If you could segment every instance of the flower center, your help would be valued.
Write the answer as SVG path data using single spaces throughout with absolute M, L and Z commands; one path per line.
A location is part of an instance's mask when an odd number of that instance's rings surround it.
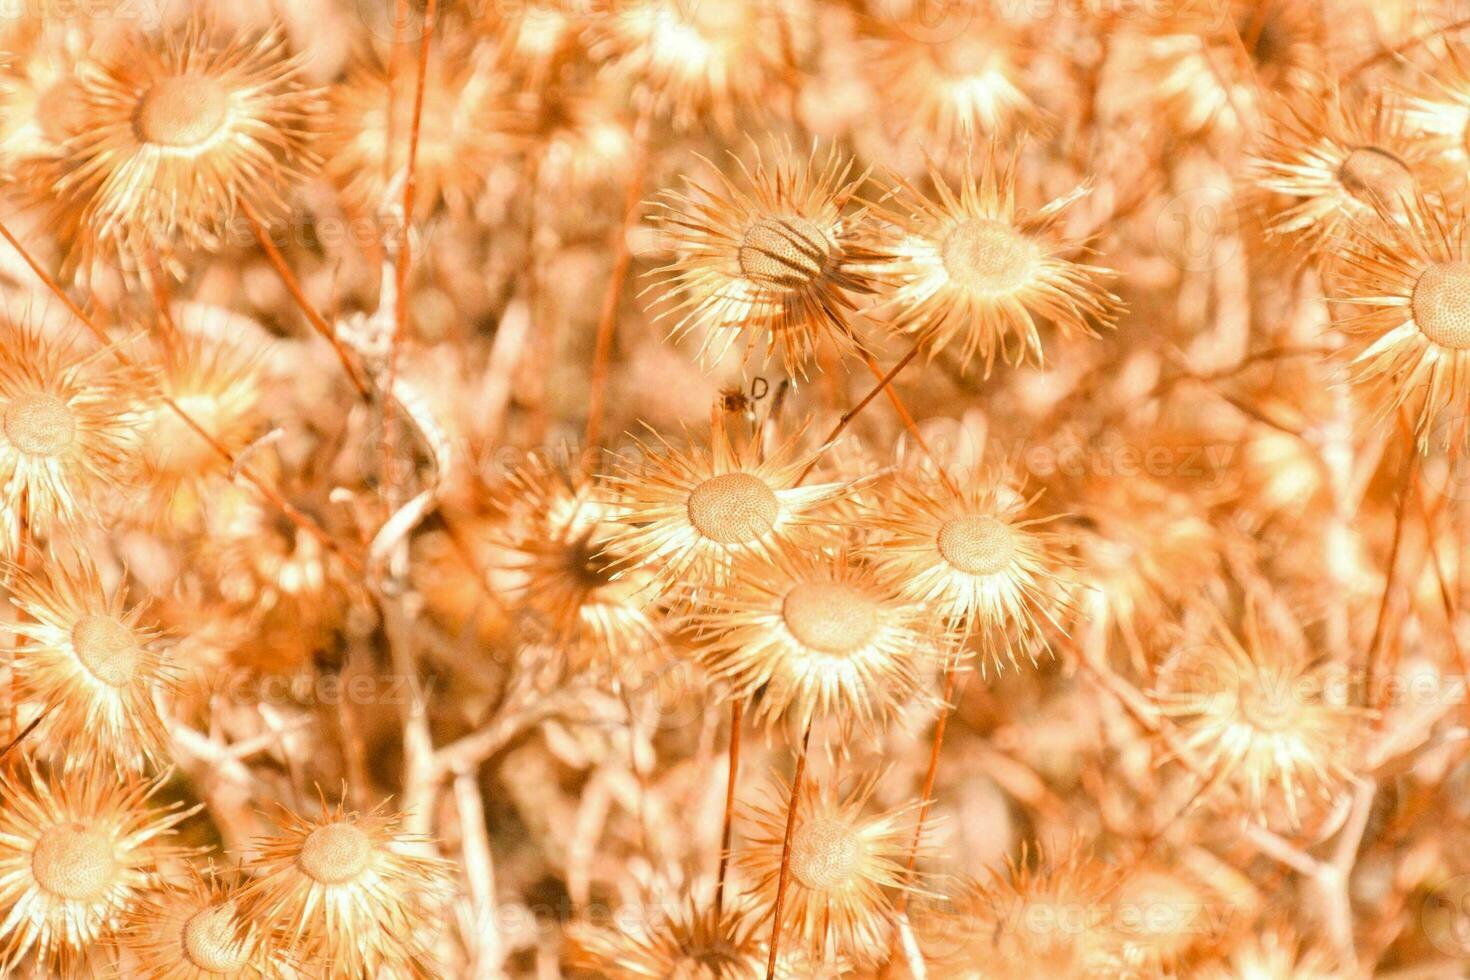
M 1366 204 L 1380 204 L 1386 207 L 1397 208 L 1412 200 L 1415 192 L 1414 178 L 1406 165 L 1396 155 L 1376 147 L 1357 147 L 1344 158 L 1338 173 L 1339 182 L 1353 197 Z
M 350 823 L 338 822 L 325 825 L 313 831 L 306 839 L 298 859 L 301 869 L 316 882 L 328 885 L 343 884 L 357 879 L 367 868 L 371 855 L 371 842 L 363 831 Z
M 72 646 L 76 656 L 89 673 L 102 683 L 115 688 L 123 687 L 133 679 L 140 661 L 141 649 L 133 632 L 120 622 L 107 615 L 84 615 L 74 626 L 71 633 Z
M 943 558 L 952 566 L 960 571 L 974 575 L 993 575 L 1007 569 L 1015 557 L 1016 549 L 1015 533 L 1005 522 L 989 516 L 966 516 L 947 521 L 940 529 L 937 539 L 937 546 Z
M 197 968 L 208 973 L 233 974 L 243 969 L 249 959 L 249 951 L 245 942 L 239 938 L 235 910 L 231 902 L 200 910 L 186 920 L 182 930 L 182 945 L 187 959 Z
M 31 856 L 32 873 L 39 887 L 52 896 L 69 901 L 93 901 L 102 897 L 115 876 L 116 864 L 111 843 L 106 836 L 79 823 L 53 826 L 43 832 L 37 841 Z
M 6 406 L 3 417 L 3 430 L 8 441 L 21 452 L 33 456 L 53 457 L 61 454 L 73 443 L 76 431 L 76 423 L 65 402 L 57 396 L 46 393 L 28 393 L 14 398 Z
M 1002 295 L 1014 292 L 1031 280 L 1038 258 L 1037 246 L 1010 226 L 998 221 L 982 218 L 973 218 L 957 224 L 946 236 L 940 248 L 940 255 L 945 269 L 952 281 L 975 292 L 988 295 Z
M 748 228 L 737 253 L 740 271 L 747 278 L 761 285 L 788 290 L 802 287 L 817 279 L 825 270 L 831 255 L 831 246 L 828 238 L 818 226 L 803 217 L 761 218 Z
M 1241 714 L 1252 727 L 1262 732 L 1275 733 L 1289 729 L 1296 723 L 1298 703 L 1287 686 L 1290 682 L 1284 678 L 1274 680 L 1263 677 L 1239 690 L 1238 701 Z
M 857 589 L 843 583 L 827 582 L 798 584 L 787 593 L 782 606 L 783 621 L 794 638 L 805 647 L 828 654 L 850 654 L 867 644 L 878 628 L 878 604 Z
M 811 890 L 827 892 L 840 889 L 855 877 L 861 858 L 859 843 L 850 826 L 842 821 L 825 817 L 807 820 L 795 832 L 791 847 L 791 872 L 802 885 Z
M 758 477 L 744 472 L 730 472 L 713 477 L 696 486 L 688 498 L 687 508 L 689 521 L 702 536 L 721 544 L 742 544 L 758 539 L 772 530 L 780 512 L 779 500 L 769 486 Z
M 184 74 L 158 81 L 148 89 L 138 104 L 135 120 L 136 133 L 142 141 L 157 145 L 182 148 L 194 147 L 204 143 L 217 134 L 226 122 L 229 112 L 229 97 L 227 91 L 214 79 L 198 74 Z
M 1423 335 L 1437 345 L 1452 350 L 1470 350 L 1470 262 L 1454 261 L 1434 265 L 1425 270 L 1414 286 L 1411 307 L 1414 321 Z

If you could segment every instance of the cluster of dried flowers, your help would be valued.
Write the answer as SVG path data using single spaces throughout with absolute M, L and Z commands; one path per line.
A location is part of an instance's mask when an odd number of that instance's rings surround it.
M 1470 15 L 1458 0 L 326 0 L 243 7 L 41 0 L 0 20 L 0 560 L 8 608 L 0 624 L 0 972 L 6 976 L 367 980 L 392 977 L 947 980 L 1457 978 L 1470 962 L 1470 659 L 1464 653 L 1470 489 L 1462 478 L 1470 416 Z

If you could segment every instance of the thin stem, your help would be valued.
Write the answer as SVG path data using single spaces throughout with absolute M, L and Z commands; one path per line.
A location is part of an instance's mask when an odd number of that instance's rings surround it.
M 625 191 L 623 216 L 614 243 L 614 262 L 600 310 L 589 386 L 588 415 L 583 444 L 584 458 L 589 467 L 594 457 L 592 452 L 601 440 L 612 342 L 624 283 L 631 263 L 631 253 L 628 237 L 639 211 L 648 159 L 649 112 L 645 110 L 640 114 L 635 130 L 634 161 Z
M 1411 454 L 1400 486 L 1384 588 L 1377 615 L 1374 632 L 1368 649 L 1364 688 L 1364 696 L 1368 705 L 1375 704 L 1376 677 L 1379 672 L 1379 654 L 1384 645 L 1388 614 L 1396 582 L 1407 504 L 1411 495 L 1413 473 L 1419 457 L 1410 447 Z
M 365 398 L 371 397 L 368 385 L 362 378 L 358 369 L 332 328 L 307 297 L 299 281 L 290 269 L 280 251 L 272 241 L 261 217 L 250 202 L 242 197 L 239 202 L 242 213 L 251 226 L 259 244 L 287 290 L 314 330 L 330 344 L 336 353 L 349 379 L 360 395 Z
M 892 383 L 892 378 L 885 374 L 870 353 L 863 352 L 863 359 L 870 371 L 878 381 L 903 422 L 907 431 L 933 463 L 943 483 L 952 494 L 959 496 L 960 492 L 943 463 L 924 439 L 913 417 Z
M 793 842 L 799 798 L 803 788 L 811 733 L 811 725 L 808 721 L 797 757 L 789 801 L 775 902 L 772 914 L 771 935 L 766 980 L 774 980 L 781 936 L 782 918 L 790 874 L 791 848 Z
M 17 552 L 14 564 L 16 575 L 24 574 L 29 562 L 31 529 L 28 517 L 29 507 L 28 491 L 22 489 L 18 503 Z M 11 643 L 8 700 L 9 733 L 14 740 L 19 740 L 20 732 L 17 696 L 17 671 L 21 648 L 24 641 L 20 633 L 16 632 Z M 26 615 L 20 604 L 14 604 L 14 625 L 18 626 L 25 621 Z M 14 594 L 14 580 L 11 590 Z
M 1399 57 L 1442 35 L 1453 33 L 1470 27 L 1470 18 L 1465 18 L 1440 27 L 1426 31 L 1409 39 L 1398 46 L 1385 48 L 1349 69 L 1343 77 L 1345 82 L 1351 80 L 1370 68 L 1384 61 Z
M 861 412 L 882 392 L 888 389 L 895 378 L 920 352 L 919 346 L 915 345 L 885 374 L 881 375 L 877 384 L 864 395 L 855 406 L 843 414 L 824 440 L 823 447 L 830 447 L 836 439 Z M 806 467 L 798 477 L 796 484 L 803 483 L 820 460 L 815 457 Z
M 361 570 L 361 562 L 344 550 L 325 530 L 288 502 L 276 491 L 245 466 L 242 461 L 178 405 L 171 396 L 164 394 L 160 399 L 179 419 L 229 465 L 230 474 L 243 478 L 295 525 L 337 555 L 353 570 Z M 0 221 L 0 235 L 10 244 L 45 285 L 102 345 L 111 348 L 113 357 L 124 366 L 131 366 L 135 363 L 122 349 L 118 348 L 96 322 L 83 311 L 20 243 L 4 223 Z
M 944 678 L 943 702 L 936 720 L 927 769 L 921 793 L 921 800 L 914 831 L 905 864 L 904 883 L 912 878 L 917 866 L 918 855 L 924 829 L 934 801 L 934 792 L 946 728 L 957 686 L 959 656 L 957 651 L 947 662 Z M 908 889 L 900 889 L 895 898 L 895 922 L 904 922 L 909 894 Z M 888 960 L 892 962 L 898 951 L 902 936 L 897 930 L 889 949 Z
M 431 49 L 431 38 L 435 23 L 437 0 L 426 0 L 420 45 L 402 199 L 402 228 L 395 268 L 394 328 L 390 343 L 382 408 L 382 435 L 383 479 L 386 487 L 394 482 L 390 460 L 393 441 L 393 393 L 403 338 L 408 320 L 408 279 L 412 261 L 411 232 L 417 188 L 417 156 L 420 138 L 427 70 Z M 395 41 L 401 35 L 402 22 L 395 22 Z
M 731 850 L 734 807 L 735 803 L 740 759 L 741 731 L 743 716 L 743 702 L 739 697 L 731 701 L 730 735 L 728 750 L 728 766 L 727 789 L 721 839 L 721 845 L 714 905 L 717 920 L 722 915 L 726 879 Z

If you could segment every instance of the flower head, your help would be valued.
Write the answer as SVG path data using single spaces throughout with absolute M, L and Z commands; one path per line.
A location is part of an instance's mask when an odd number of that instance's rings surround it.
M 576 956 L 578 965 L 608 980 L 763 980 L 767 962 L 764 946 L 756 936 L 756 920 L 750 909 L 739 907 L 720 912 L 711 905 L 703 905 L 691 900 L 664 918 L 635 932 L 589 931 L 578 937 Z
M 66 975 L 116 928 L 125 909 L 158 881 L 160 861 L 181 852 L 164 841 L 189 813 L 173 808 L 155 808 L 149 801 L 162 782 L 123 778 L 97 770 L 83 770 L 55 778 L 43 778 L 33 767 L 19 772 L 0 768 L 0 795 L 6 803 L 0 810 L 0 966 L 9 974 L 28 954 Z
M 1349 775 L 1348 759 L 1363 712 L 1348 705 L 1343 675 L 1330 664 L 1312 660 L 1303 638 L 1279 622 L 1266 623 L 1254 606 L 1249 607 L 1239 636 L 1216 610 L 1210 610 L 1208 631 L 1197 641 L 1177 651 L 1161 669 L 1155 697 L 1161 711 L 1181 729 L 1183 746 L 1215 781 L 1232 788 L 1249 811 L 1259 814 L 1279 802 L 1294 822 L 1301 798 L 1330 796 Z
M 1286 100 L 1272 118 L 1272 124 L 1251 164 L 1251 180 L 1261 189 L 1285 197 L 1289 203 L 1275 208 L 1267 227 L 1272 234 L 1297 240 L 1308 253 L 1328 259 L 1355 227 L 1376 221 L 1379 214 L 1401 216 L 1429 186 L 1421 186 L 1421 177 L 1433 177 L 1424 144 L 1405 135 L 1400 117 L 1378 100 L 1349 100 L 1335 90 L 1330 96 Z
M 1401 233 L 1372 235 L 1344 251 L 1334 299 L 1353 310 L 1338 323 L 1353 345 L 1352 377 L 1378 397 L 1381 417 L 1390 418 L 1403 407 L 1416 417 L 1415 430 L 1424 441 L 1439 412 L 1470 400 L 1470 248 L 1465 217 L 1411 210 L 1408 225 Z
M 266 980 L 283 975 L 286 968 L 285 955 L 271 947 L 267 933 L 241 909 L 239 886 L 230 874 L 200 871 L 191 864 L 181 883 L 171 883 L 138 899 L 128 910 L 116 936 L 126 962 L 138 975 L 160 980 Z
M 758 157 L 753 169 L 740 162 L 740 184 L 721 174 L 719 186 L 712 189 L 687 178 L 687 191 L 666 193 L 655 221 L 676 244 L 678 259 L 653 273 L 666 291 L 660 317 L 673 319 L 672 336 L 704 331 L 700 355 L 705 362 L 721 359 L 740 334 L 746 337 L 747 353 L 762 345 L 765 358 L 779 348 L 786 372 L 802 376 L 816 345 L 826 340 L 847 352 L 861 348 L 849 322 L 856 308 L 853 296 L 873 293 L 878 287 L 874 266 L 882 257 L 867 245 L 864 209 L 849 210 L 867 175 L 853 176 L 851 162 L 843 163 L 834 149 L 821 161 L 814 152 L 806 161 L 782 157 L 771 165 Z
M 1020 85 L 1025 52 L 1002 19 L 993 16 L 971 17 L 967 28 L 932 38 L 903 20 L 884 16 L 865 20 L 866 33 L 870 34 L 875 80 L 888 101 L 902 113 L 901 127 L 939 155 L 1005 132 L 1034 120 L 1038 109 Z M 917 10 L 908 16 L 923 17 Z
M 573 474 L 548 463 L 536 462 L 511 474 L 503 491 L 508 515 L 495 537 L 510 554 L 505 563 L 524 578 L 515 596 L 518 605 L 538 615 L 551 642 L 567 654 L 573 666 L 596 665 L 611 670 L 662 645 L 661 627 L 642 592 L 647 584 L 646 575 L 635 569 L 618 574 L 619 553 L 613 543 L 616 534 L 614 497 L 600 481 Z
M 958 195 L 952 190 L 937 169 L 930 170 L 937 196 L 931 200 L 905 181 L 886 210 L 894 227 L 893 266 L 884 273 L 892 276 L 896 287 L 884 299 L 894 329 L 912 336 L 932 354 L 956 341 L 963 362 L 982 357 L 988 375 L 998 354 L 1006 361 L 1041 360 L 1042 346 L 1036 319 L 1049 320 L 1062 335 L 1094 333 L 1094 326 L 1110 326 L 1119 301 L 1100 284 L 1109 271 L 1073 261 L 1065 256 L 1079 246 L 1057 233 L 1062 213 L 1077 195 L 1054 200 L 1032 215 L 1017 205 L 1013 163 L 997 160 L 993 146 L 977 175 L 967 159 Z
M 69 341 L 45 337 L 31 327 L 0 322 L 0 503 L 0 552 L 14 551 L 22 522 L 44 534 L 57 527 L 74 526 L 84 517 L 96 516 L 100 499 L 136 482 L 137 441 L 144 408 L 154 392 L 148 372 L 118 364 L 110 347 L 85 354 Z
M 913 835 L 908 807 L 873 815 L 865 812 L 874 787 L 869 781 L 844 794 L 835 785 L 806 781 L 792 804 L 789 787 L 770 788 L 762 802 L 746 806 L 742 822 L 750 824 L 746 846 L 735 855 L 736 864 L 752 878 L 751 895 L 758 906 L 768 911 L 774 906 L 784 847 L 788 805 L 797 808 L 790 846 L 790 870 L 783 912 L 783 932 L 812 951 L 830 951 L 857 961 L 872 961 L 886 952 L 892 911 L 891 890 L 905 887 L 903 862 Z
M 981 471 L 958 474 L 955 487 L 917 469 L 900 473 L 870 521 L 880 534 L 873 546 L 879 566 L 890 579 L 901 584 L 904 596 L 929 608 L 965 635 L 978 634 L 996 667 L 1004 659 L 1016 664 L 1018 652 L 1033 659 L 1044 622 L 1056 625 L 1054 610 L 1062 600 L 1057 590 L 1056 569 L 1063 560 L 1061 538 L 1045 526 L 1054 518 L 1025 516 L 1034 503 L 1002 477 Z
M 757 699 L 756 713 L 771 723 L 787 717 L 800 732 L 815 720 L 835 719 L 842 725 L 872 730 L 918 699 L 929 670 L 942 662 L 942 639 L 920 606 L 902 597 L 895 581 L 841 553 L 817 553 L 746 562 L 737 568 L 724 588 L 707 594 L 692 619 L 701 637 L 701 657 L 713 675 L 731 685 L 731 697 Z
M 417 219 L 424 217 L 441 201 L 461 213 L 471 208 L 491 167 L 518 147 L 518 122 L 496 74 L 466 51 L 441 47 L 431 52 L 426 68 L 415 166 Z M 417 93 L 416 85 L 393 85 L 388 67 L 375 61 L 354 66 L 346 80 L 331 90 L 330 124 L 324 139 L 327 172 L 342 189 L 350 206 L 371 216 L 392 208 L 388 190 L 401 182 Z M 399 69 L 413 78 L 414 64 Z
M 281 30 L 218 42 L 198 20 L 157 37 L 137 37 L 82 71 L 85 126 L 66 146 L 56 185 L 62 207 L 78 212 L 82 236 L 75 259 L 84 267 L 92 257 L 114 253 L 126 263 L 164 258 L 175 244 L 210 249 L 219 247 L 242 199 L 262 213 L 281 208 L 287 181 L 311 162 L 307 137 L 318 100 L 300 79 L 301 61 L 287 56 Z
M 592 50 L 594 57 L 608 62 L 612 70 L 639 83 L 641 98 L 658 113 L 669 115 L 676 126 L 685 127 L 709 118 L 726 131 L 735 129 L 737 110 L 763 108 L 769 94 L 786 78 L 793 30 L 803 2 L 763 0 L 647 0 L 620 6 L 608 17 L 600 18 Z
M 1099 980 L 1126 975 L 1123 938 L 1110 919 L 1106 900 L 1116 875 L 1082 851 L 1074 848 L 1064 858 L 1031 864 L 1026 853 L 985 880 L 969 883 L 960 895 L 953 911 L 960 925 L 958 948 L 941 957 L 948 970 L 941 975 L 957 980 L 1027 980 L 1041 976 L 1081 980 Z
M 35 708 L 42 716 L 38 737 L 66 750 L 60 753 L 66 767 L 94 763 L 96 756 L 125 768 L 142 770 L 148 762 L 165 758 L 166 736 L 155 700 L 175 687 L 174 673 L 165 657 L 153 647 L 158 632 L 142 623 L 142 607 L 127 608 L 123 590 L 105 591 L 94 566 L 84 558 L 70 565 L 51 555 L 37 572 L 16 571 L 8 580 L 22 618 L 7 628 L 23 640 L 16 652 L 15 696 L 19 702 Z
M 726 579 L 734 562 L 744 556 L 767 558 L 805 541 L 821 522 L 817 508 L 844 492 L 840 484 L 803 485 L 799 479 L 816 456 L 797 452 L 799 434 L 761 459 L 753 446 L 736 446 L 722 421 L 712 430 L 709 446 L 679 450 L 664 441 L 661 447 L 647 447 L 643 464 L 636 470 L 626 470 L 611 481 L 618 496 L 617 521 L 628 526 L 614 544 L 629 565 L 653 571 L 658 590 L 667 592 L 677 581 L 686 593 Z
M 270 930 L 280 942 L 322 962 L 331 980 L 348 980 L 422 965 L 428 957 L 428 937 L 434 926 L 433 902 L 447 887 L 448 864 L 414 852 L 425 842 L 399 830 L 399 818 L 380 809 L 364 814 L 344 811 L 340 806 L 315 818 L 304 818 L 281 808 L 277 818 L 282 834 L 258 842 L 257 855 L 249 866 L 253 878 L 240 894 L 241 908 Z

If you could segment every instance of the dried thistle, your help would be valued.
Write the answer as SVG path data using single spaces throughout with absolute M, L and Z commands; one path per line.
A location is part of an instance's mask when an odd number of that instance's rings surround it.
M 1063 212 L 1079 196 L 1075 194 L 1052 201 L 1033 214 L 1016 205 L 1015 160 L 1000 160 L 993 145 L 976 172 L 967 160 L 957 195 L 936 168 L 929 173 L 937 195 L 930 199 L 907 181 L 901 181 L 894 201 L 884 208 L 895 229 L 888 248 L 892 251 L 894 288 L 883 301 L 894 330 L 912 336 L 931 356 L 954 343 L 964 364 L 980 356 L 988 376 L 998 353 L 1004 361 L 1042 360 L 1042 342 L 1036 319 L 1048 320 L 1063 336 L 1095 333 L 1095 327 L 1111 325 L 1119 301 L 1101 285 L 1108 271 L 1067 258 L 1080 246 L 1059 233 Z
M 44 778 L 32 767 L 22 770 L 0 769 L 0 792 L 7 801 L 0 814 L 0 968 L 15 970 L 28 957 L 65 977 L 89 975 L 88 958 L 117 927 L 124 909 L 159 880 L 160 862 L 182 852 L 165 841 L 188 813 L 173 806 L 158 808 L 149 803 L 163 782 L 84 769 L 62 777 Z
M 889 890 L 904 887 L 903 862 L 912 835 L 907 807 L 875 815 L 865 813 L 874 787 L 868 781 L 843 794 L 835 785 L 806 782 L 792 804 L 789 787 L 769 788 L 764 801 L 746 806 L 745 820 L 752 824 L 745 847 L 736 855 L 736 864 L 752 878 L 751 895 L 759 908 L 773 908 L 782 859 L 788 805 L 796 806 L 796 820 L 790 850 L 790 881 L 783 914 L 784 929 L 814 953 L 826 951 L 861 962 L 871 962 L 885 951 L 890 933 L 892 906 Z
M 726 586 L 705 596 L 692 620 L 699 634 L 701 658 L 716 678 L 729 684 L 731 697 L 755 701 L 755 714 L 771 723 L 787 718 L 797 732 L 817 721 L 835 719 L 845 728 L 876 729 L 919 698 L 927 673 L 941 661 L 944 638 L 920 606 L 902 597 L 896 580 L 841 553 L 819 553 L 747 562 L 735 567 Z
M 40 738 L 67 749 L 58 761 L 67 769 L 104 762 L 141 772 L 149 763 L 167 759 L 166 735 L 157 704 L 176 688 L 175 669 L 156 647 L 157 631 L 143 622 L 144 606 L 127 607 L 124 589 L 105 590 L 91 561 L 83 557 L 69 563 L 52 555 L 43 558 L 39 572 L 11 571 L 8 582 L 21 618 L 7 628 L 23 641 L 16 651 L 14 690 L 16 700 L 41 714 Z
M 679 254 L 676 260 L 653 273 L 665 292 L 659 317 L 673 320 L 672 337 L 703 332 L 699 355 L 706 364 L 723 358 L 738 336 L 745 336 L 747 356 L 761 346 L 764 360 L 779 349 L 787 373 L 802 376 L 817 344 L 830 343 L 845 353 L 862 349 L 850 323 L 856 309 L 854 297 L 876 292 L 881 254 L 869 247 L 863 207 L 852 208 L 867 174 L 854 175 L 852 161 L 844 162 L 834 148 L 821 160 L 815 148 L 805 160 L 782 155 L 771 165 L 757 155 L 753 168 L 739 162 L 740 184 L 721 174 L 716 188 L 686 178 L 686 191 L 665 193 L 655 220 Z
M 367 813 L 348 812 L 339 806 L 310 819 L 280 807 L 275 815 L 281 834 L 257 842 L 257 855 L 247 868 L 253 876 L 238 898 L 245 913 L 263 924 L 282 944 L 319 960 L 328 977 L 339 980 L 402 970 L 416 976 L 429 976 L 429 939 L 435 928 L 433 905 L 447 886 L 448 864 L 416 853 L 425 842 L 400 830 L 400 818 L 380 808 Z

